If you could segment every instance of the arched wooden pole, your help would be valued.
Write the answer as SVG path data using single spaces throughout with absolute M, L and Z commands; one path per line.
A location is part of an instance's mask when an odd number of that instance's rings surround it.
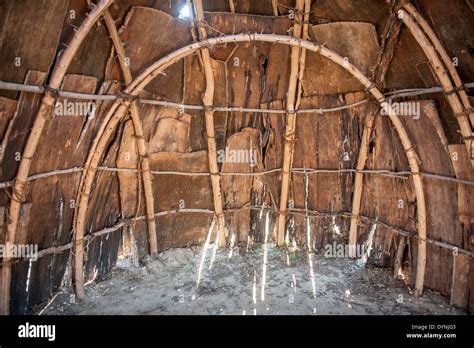
M 148 67 L 140 76 L 136 78 L 124 92 L 131 95 L 135 96 L 163 71 L 179 60 L 194 53 L 203 47 L 235 42 L 244 42 L 259 41 L 284 44 L 291 46 L 297 46 L 319 54 L 331 60 L 345 69 L 355 77 L 376 99 L 380 103 L 385 103 L 384 105 L 405 149 L 410 166 L 414 183 L 417 202 L 418 226 L 418 263 L 416 279 L 416 293 L 421 294 L 423 286 L 426 255 L 426 217 L 425 200 L 417 157 L 407 133 L 399 119 L 376 86 L 358 69 L 338 54 L 323 46 L 309 41 L 283 35 L 265 34 L 241 34 L 222 36 L 205 40 L 188 45 L 169 54 Z M 82 195 L 78 205 L 79 219 L 84 219 L 88 201 L 88 193 L 91 188 L 97 167 L 104 151 L 105 147 L 121 119 L 126 113 L 128 102 L 124 100 L 119 100 L 114 103 L 106 116 L 99 132 L 94 140 L 94 149 L 89 155 L 85 167 L 83 184 L 81 188 Z M 76 230 L 76 235 L 84 235 L 84 231 Z
M 217 220 L 217 232 L 219 236 L 219 246 L 224 247 L 226 243 L 225 236 L 225 218 L 223 212 L 222 192 L 220 183 L 221 179 L 217 159 L 217 150 L 215 137 L 214 114 L 213 104 L 215 87 L 214 76 L 209 51 L 206 46 L 200 49 L 202 59 L 202 63 L 205 73 L 206 87 L 203 98 L 206 131 L 207 137 L 209 170 L 210 168 L 214 208 Z M 207 33 L 204 25 L 205 21 L 203 8 L 201 0 L 194 0 L 195 11 L 196 15 L 199 39 L 204 40 L 207 38 Z
M 420 174 L 420 169 L 418 161 L 418 156 L 400 119 L 393 110 L 390 104 L 386 102 L 382 93 L 377 88 L 373 94 L 378 101 L 385 100 L 380 104 L 388 111 L 390 119 L 399 136 L 407 156 L 412 174 L 417 205 L 417 211 L 418 243 L 417 264 L 415 284 L 414 292 L 415 296 L 421 296 L 423 291 L 424 278 L 426 262 L 426 239 L 427 235 L 426 230 L 426 204 L 423 186 L 422 178 Z
M 283 157 L 280 202 L 278 220 L 277 237 L 276 246 L 283 246 L 286 227 L 286 218 L 288 199 L 289 185 L 291 174 L 290 170 L 292 163 L 294 148 L 295 138 L 296 120 L 297 116 L 296 111 L 296 101 L 299 101 L 299 96 L 301 91 L 297 89 L 300 77 L 300 55 L 306 54 L 297 46 L 291 46 L 290 71 L 289 82 L 286 101 L 286 108 L 287 112 L 286 117 L 285 137 Z M 300 39 L 302 35 L 302 27 L 301 23 L 303 20 L 304 0 L 296 0 L 296 9 L 295 22 L 293 28 L 293 36 Z
M 97 21 L 102 14 L 111 4 L 113 0 L 101 0 L 88 15 L 75 34 L 72 40 L 59 59 L 52 72 L 49 83 L 49 87 L 43 96 L 40 107 L 34 119 L 34 123 L 26 143 L 19 166 L 12 190 L 12 197 L 9 208 L 7 230 L 5 240 L 6 249 L 15 243 L 18 221 L 25 188 L 27 184 L 27 179 L 31 163 L 37 147 L 42 132 L 49 119 L 57 97 L 55 91 L 58 90 L 72 60 L 87 34 Z M 0 298 L 0 314 L 9 314 L 11 271 L 11 260 L 6 252 L 3 259 L 2 274 L 2 286 Z
M 438 42 L 437 49 L 445 54 L 444 60 L 447 66 L 444 66 L 435 49 L 423 31 L 410 14 L 401 8 L 398 12 L 399 17 L 409 29 L 412 34 L 424 52 L 429 61 L 435 75 L 443 88 L 446 97 L 453 111 L 454 115 L 457 119 L 468 153 L 471 157 L 471 164 L 474 165 L 474 160 L 472 157 L 473 147 L 473 133 L 468 116 L 473 113 L 468 99 L 467 102 L 468 106 L 465 107 L 461 101 L 457 92 L 459 88 L 464 88 L 453 66 L 451 61 L 447 55 L 438 39 L 434 39 Z M 453 79 L 459 87 L 453 86 L 448 71 L 452 74 Z M 407 7 L 411 12 L 416 11 L 413 7 Z M 437 38 L 432 31 L 432 38 Z M 421 20 L 421 16 L 417 15 L 417 19 Z M 429 27 L 426 22 L 424 27 Z M 458 82 L 455 80 L 457 75 Z
M 156 226 L 154 214 L 154 200 L 152 186 L 152 180 L 147 153 L 147 149 L 143 133 L 143 129 L 138 107 L 134 100 L 129 104 L 132 123 L 137 141 L 137 148 L 140 159 L 141 167 L 141 174 L 144 190 L 147 218 L 147 222 L 150 250 L 151 254 L 157 254 L 157 243 Z M 103 17 L 105 22 L 114 46 L 124 79 L 125 85 L 128 86 L 132 81 L 132 77 L 130 69 L 126 63 L 126 57 L 124 48 L 119 36 L 115 23 L 109 11 L 105 11 Z M 77 297 L 81 299 L 84 297 L 84 290 L 83 286 L 84 282 L 83 266 L 84 256 L 84 239 L 79 236 L 75 239 L 75 269 L 79 268 L 75 273 L 76 291 Z M 78 211 L 76 208 L 75 213 L 75 230 L 85 230 L 86 219 L 77 219 Z M 77 201 L 79 202 L 84 193 L 79 190 L 79 197 Z
M 466 118 L 468 115 L 471 125 L 471 127 L 474 126 L 474 112 L 469 101 L 469 98 L 463 86 L 461 79 L 458 74 L 453 62 L 447 53 L 442 43 L 428 23 L 421 15 L 412 4 L 408 4 L 403 7 L 408 11 L 408 12 L 418 23 L 423 30 L 431 41 L 433 43 L 434 47 L 439 54 L 451 77 L 454 83 L 460 97 L 461 101 L 463 105 L 466 110 L 471 109 L 471 111 L 466 114 Z

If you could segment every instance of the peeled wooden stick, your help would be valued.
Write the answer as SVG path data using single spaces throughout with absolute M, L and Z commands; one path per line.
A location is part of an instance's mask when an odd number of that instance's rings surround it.
M 22 155 L 12 192 L 12 198 L 9 209 L 7 230 L 5 242 L 7 248 L 14 244 L 16 239 L 16 232 L 20 210 L 30 166 L 43 130 L 48 121 L 56 100 L 56 95 L 55 90 L 58 90 L 69 66 L 74 56 L 87 34 L 94 25 L 101 15 L 111 4 L 113 0 L 101 0 L 88 15 L 77 31 L 72 40 L 57 62 L 52 73 L 49 83 L 49 88 L 44 95 L 38 112 L 35 117 L 33 125 Z M 9 314 L 9 306 L 11 275 L 11 266 L 9 263 L 10 259 L 7 254 L 3 257 L 2 278 L 2 286 L 0 298 L 0 314 Z
M 112 233 L 122 228 L 136 220 L 145 220 L 148 216 L 139 216 L 135 218 L 123 220 L 113 226 L 89 233 L 84 239 L 87 240 Z M 318 211 L 302 209 L 289 209 L 289 214 L 300 215 L 309 218 L 309 214 L 318 217 L 331 217 L 350 218 L 350 213 L 346 213 L 344 212 L 331 214 L 318 212 Z M 50 247 L 38 251 L 38 258 L 48 255 L 61 253 L 66 250 L 73 248 L 73 241 L 62 245 Z M 450 244 L 427 238 L 427 242 L 432 244 L 452 251 L 456 250 L 460 253 L 462 253 L 471 257 L 474 257 L 474 252 Z M 154 216 L 162 216 L 185 213 L 191 213 L 210 214 L 214 215 L 214 211 L 206 209 L 179 209 L 181 210 L 161 211 Z M 361 215 L 361 219 L 372 222 L 376 222 L 397 234 L 404 237 L 411 236 L 413 233 L 382 222 L 373 218 Z M 274 209 L 270 207 L 254 206 L 246 206 L 224 210 L 227 213 L 235 213 L 236 211 L 253 210 L 261 211 L 266 210 L 274 211 Z M 402 249 L 397 249 L 397 259 L 398 257 L 398 252 Z
M 140 118 L 138 106 L 136 101 L 132 101 L 130 107 L 131 118 L 136 138 L 137 148 L 141 163 L 142 178 L 144 190 L 146 208 L 148 219 L 147 224 L 150 248 L 150 252 L 152 255 L 158 252 L 157 242 L 156 223 L 154 217 L 154 200 L 152 184 L 152 176 L 150 172 L 150 167 L 147 155 L 147 146 L 144 137 L 142 122 Z M 107 10 L 104 14 L 104 19 L 115 48 L 124 78 L 126 86 L 130 85 L 132 82 L 132 77 L 130 69 L 126 62 L 125 50 L 121 41 L 116 27 L 112 17 Z
M 65 175 L 84 171 L 83 167 L 68 168 L 30 175 L 26 180 L 29 182 L 49 177 Z M 305 174 L 332 173 L 336 174 L 341 173 L 354 173 L 359 172 L 355 169 L 322 169 L 300 168 L 292 168 L 291 171 L 294 174 Z M 379 175 L 393 177 L 399 179 L 406 180 L 412 171 L 393 171 L 379 169 L 381 170 L 362 170 L 361 173 L 366 174 Z M 474 181 L 460 179 L 441 175 L 426 173 L 420 173 L 422 177 L 456 183 L 462 185 L 467 185 L 474 186 Z M 194 176 L 210 176 L 210 172 L 193 172 L 171 171 L 151 171 L 151 175 L 161 175 Z M 231 172 L 221 173 L 221 176 L 263 176 L 272 173 L 281 172 L 282 168 L 275 168 L 266 171 L 249 173 Z M 96 171 L 118 172 L 137 173 L 139 169 L 125 168 L 105 167 L 96 167 Z M 8 187 L 12 187 L 13 181 L 0 182 L 0 189 Z
M 103 120 L 96 136 L 91 144 L 79 185 L 78 196 L 76 200 L 77 204 L 74 213 L 73 223 L 74 237 L 74 268 L 75 290 L 77 298 L 81 299 L 85 296 L 84 287 L 84 276 L 83 272 L 84 258 L 84 238 L 86 226 L 86 222 L 87 208 L 93 181 L 97 167 L 108 142 L 116 128 L 121 118 L 126 113 L 129 103 L 118 99 L 111 107 Z M 118 56 L 124 53 L 120 44 L 117 52 Z M 110 26 L 112 18 L 106 18 L 106 25 Z M 119 64 L 126 66 L 125 62 L 119 57 Z M 112 34 L 110 35 L 114 43 L 118 39 Z M 125 72 L 124 79 L 129 77 Z M 92 168 L 93 162 L 98 163 Z M 113 23 L 114 28 L 116 23 Z
M 418 241 L 418 253 L 414 295 L 418 296 L 422 295 L 424 281 L 426 261 L 426 202 L 424 194 L 422 179 L 420 173 L 420 167 L 418 161 L 418 156 L 415 151 L 407 133 L 399 118 L 393 110 L 390 104 L 386 102 L 385 98 L 381 92 L 377 88 L 372 85 L 368 89 L 376 99 L 389 113 L 389 117 L 399 136 L 407 156 L 412 174 L 417 205 Z M 360 190 L 358 199 L 356 200 L 354 195 L 351 223 L 351 227 L 352 235 L 350 235 L 350 243 L 355 244 L 357 236 L 357 222 L 359 217 L 360 203 L 360 199 L 362 183 L 362 176 L 359 175 L 359 183 L 356 176 L 355 188 Z M 364 167 L 367 154 L 362 149 L 367 147 L 367 143 L 361 145 L 361 149 L 359 156 L 358 168 L 360 166 Z M 362 142 L 368 141 L 367 135 L 370 131 L 366 124 L 367 132 L 364 128 L 365 137 L 363 136 Z M 354 204 L 358 204 L 359 206 L 354 209 Z M 360 163 L 364 161 L 364 166 Z
M 360 209 L 362 196 L 363 180 L 363 173 L 361 172 L 365 167 L 368 155 L 368 148 L 375 121 L 376 113 L 374 112 L 368 113 L 366 118 L 360 145 L 357 164 L 354 185 L 354 190 L 352 204 L 352 213 L 349 234 L 349 257 L 356 257 L 357 232 L 358 228 Z
M 278 0 L 272 0 L 273 15 L 276 16 L 280 15 L 279 14 L 278 7 Z M 229 0 L 231 1 L 233 0 Z
M 428 23 L 415 8 L 412 4 L 406 4 L 404 7 L 413 17 L 418 23 L 423 30 L 431 41 L 433 43 L 434 47 L 439 54 L 447 69 L 455 85 L 458 90 L 459 95 L 463 105 L 466 110 L 472 107 L 471 105 L 463 84 L 451 59 L 447 53 L 442 43 Z M 465 117 L 469 116 L 471 127 L 474 126 L 474 112 L 471 112 Z
M 303 80 L 306 61 L 306 51 L 303 47 L 299 59 L 299 71 L 297 93 L 295 105 L 296 112 L 298 113 L 300 103 L 303 92 L 302 87 L 303 89 Z M 311 0 L 305 0 L 304 7 L 303 22 L 302 37 L 305 41 L 310 39 L 309 34 L 309 25 L 311 9 Z
M 430 63 L 433 71 L 444 90 L 447 99 L 458 121 L 463 138 L 469 155 L 471 156 L 473 149 L 472 129 L 468 117 L 468 113 L 465 109 L 459 98 L 446 70 L 450 67 L 444 67 L 434 48 L 419 26 L 411 16 L 405 11 L 401 9 L 398 13 L 399 18 L 404 22 L 424 52 Z M 471 159 L 471 164 L 474 165 L 474 159 Z
M 103 133 L 97 135 L 95 141 L 97 143 L 93 151 L 91 150 L 89 158 L 85 165 L 79 190 L 77 204 L 75 214 L 74 234 L 75 246 L 75 286 L 76 296 L 80 299 L 84 298 L 84 277 L 83 273 L 84 255 L 84 239 L 86 224 L 87 209 L 92 186 L 97 168 L 97 166 L 100 161 L 109 141 L 116 129 L 120 121 L 126 113 L 129 104 L 125 102 L 117 108 L 112 108 L 108 114 L 113 114 L 106 124 Z
M 116 128 L 121 118 L 117 117 L 112 120 L 115 111 L 116 111 L 117 102 L 109 111 L 104 120 L 98 134 L 104 134 L 106 138 L 103 142 L 99 136 L 95 138 L 85 165 L 84 171 L 86 174 L 81 177 L 81 179 L 76 208 L 74 216 L 74 247 L 75 251 L 74 264 L 74 271 L 76 296 L 80 299 L 84 298 L 84 277 L 83 273 L 84 255 L 84 239 L 86 223 L 87 210 L 87 206 L 90 194 L 90 189 L 84 190 L 81 188 L 88 183 L 92 186 L 94 175 L 87 170 L 89 165 L 93 159 L 100 161 L 102 152 L 99 153 L 99 157 L 95 156 L 97 149 L 101 150 L 105 149 L 109 138 Z M 146 147 L 143 135 L 142 123 L 139 117 L 138 109 L 135 103 L 125 102 L 120 107 L 119 114 L 125 113 L 129 105 L 130 107 L 132 121 L 137 139 L 137 145 L 141 160 L 142 174 L 148 219 L 147 223 L 150 243 L 150 253 L 153 254 L 157 252 L 156 228 L 154 217 L 154 203 L 151 177 L 148 160 L 146 156 Z M 104 12 L 104 19 L 115 48 L 124 78 L 126 86 L 132 82 L 132 78 L 130 70 L 125 61 L 125 52 L 117 31 L 114 21 L 109 12 Z
M 205 120 L 207 137 L 208 151 L 209 166 L 211 174 L 211 179 L 215 212 L 217 219 L 217 229 L 219 237 L 219 244 L 222 248 L 226 244 L 224 226 L 225 228 L 225 219 L 222 206 L 222 195 L 221 191 L 219 170 L 217 160 L 217 153 L 215 137 L 214 116 L 214 110 L 213 106 L 215 84 L 210 55 L 208 48 L 201 48 L 201 54 L 206 80 L 206 89 L 203 98 L 203 103 L 205 107 Z M 203 9 L 201 0 L 194 0 L 195 11 L 198 22 L 198 31 L 200 39 L 204 40 L 208 37 L 205 27 L 201 24 L 205 21 Z
M 399 118 L 393 110 L 390 104 L 383 100 L 382 104 L 388 112 L 391 120 L 399 136 L 405 151 L 407 155 L 413 179 L 417 206 L 418 245 L 417 266 L 416 272 L 415 287 L 414 292 L 415 296 L 421 296 L 423 291 L 424 278 L 426 262 L 426 239 L 427 235 L 426 230 L 426 202 L 423 187 L 422 179 L 420 173 L 420 169 L 418 161 L 418 157 L 410 140 L 407 132 Z M 378 101 L 384 98 L 382 94 L 377 90 L 374 94 Z
M 126 62 L 126 55 L 124 47 L 116 27 L 115 22 L 112 17 L 108 9 L 103 15 L 104 20 L 115 50 L 117 54 L 118 61 L 124 78 L 125 85 L 127 86 L 133 81 L 130 69 Z
M 291 49 L 289 87 L 288 88 L 286 105 L 287 109 L 287 116 L 285 134 L 285 139 L 283 163 L 281 187 L 280 206 L 278 219 L 277 240 L 277 245 L 282 246 L 284 242 L 288 196 L 290 176 L 290 171 L 294 149 L 296 121 L 295 103 L 298 99 L 299 91 L 297 89 L 300 68 L 304 68 L 304 61 L 300 62 L 300 53 L 303 54 L 302 50 L 298 47 L 293 46 Z M 296 7 L 295 22 L 293 30 L 293 37 L 300 39 L 302 34 L 301 17 L 301 13 L 304 9 L 304 0 L 296 0 Z
M 156 224 L 154 217 L 155 212 L 154 205 L 154 200 L 152 182 L 152 178 L 147 152 L 147 147 L 144 138 L 142 124 L 139 115 L 139 111 L 135 101 L 131 103 L 130 108 L 131 117 L 134 127 L 137 140 L 137 148 L 141 163 L 141 168 L 147 215 L 148 217 L 147 224 L 150 249 L 150 254 L 154 256 L 158 251 Z
M 355 66 L 333 51 L 319 44 L 284 35 L 264 34 L 240 34 L 223 36 L 200 41 L 181 48 L 160 59 L 151 65 L 139 76 L 133 82 L 125 92 L 135 96 L 164 70 L 179 60 L 196 52 L 203 47 L 228 43 L 259 41 L 283 44 L 304 48 L 327 58 L 342 67 L 361 83 L 376 99 L 380 103 L 386 103 L 385 98 L 375 85 Z M 417 214 L 418 218 L 418 249 L 420 257 L 418 261 L 416 284 L 420 294 L 423 286 L 426 257 L 426 214 L 425 201 L 419 167 L 416 155 L 405 129 L 391 107 L 387 104 L 386 109 L 389 113 L 390 118 L 401 140 L 408 158 L 415 186 L 415 194 L 418 206 Z M 94 150 L 90 152 L 85 168 L 85 179 L 81 185 L 81 192 L 89 192 L 91 188 L 96 169 L 105 147 L 118 123 L 125 114 L 126 110 L 126 101 L 116 101 L 106 116 L 102 125 L 94 141 Z M 82 199 L 78 204 L 78 208 L 87 210 L 88 199 Z
M 388 92 L 384 95 L 390 99 L 423 95 L 442 92 L 444 91 L 442 87 L 432 87 L 428 88 L 422 88 L 402 89 Z M 58 96 L 67 98 L 102 101 L 112 101 L 120 99 L 116 94 L 97 94 L 74 92 L 59 90 Z M 40 94 L 44 93 L 45 89 L 43 86 L 25 84 L 0 81 L 0 90 L 9 90 L 21 92 L 26 92 Z M 182 108 L 192 110 L 204 110 L 204 106 L 200 105 L 193 105 L 154 99 L 140 98 L 136 101 L 141 104 L 164 106 L 175 108 Z M 287 110 L 263 108 L 250 108 L 236 107 L 218 106 L 214 105 L 216 111 L 246 112 L 265 113 L 286 113 Z M 337 111 L 357 106 L 372 101 L 369 99 L 364 99 L 357 102 L 336 107 L 330 108 L 321 108 L 299 109 L 296 113 L 325 113 Z M 474 88 L 474 82 L 462 84 L 466 88 Z
M 359 219 L 361 205 L 363 186 L 363 171 L 366 165 L 369 145 L 378 111 L 377 109 L 373 110 L 369 110 L 366 115 L 364 128 L 361 139 L 356 167 L 356 171 L 354 183 L 354 190 L 352 200 L 352 213 L 349 231 L 349 257 L 356 257 L 356 248 Z M 384 80 L 392 59 L 398 40 L 402 25 L 398 20 L 394 23 L 387 23 L 384 35 L 387 39 L 383 43 L 382 50 L 378 62 L 377 68 L 374 73 L 374 79 L 376 84 L 383 86 Z

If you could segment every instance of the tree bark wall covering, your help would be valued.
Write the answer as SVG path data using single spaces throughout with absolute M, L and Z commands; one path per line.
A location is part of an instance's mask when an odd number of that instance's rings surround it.
M 377 113 L 368 149 L 367 170 L 410 171 L 400 138 L 387 117 L 378 112 L 379 105 L 372 101 L 354 107 L 322 114 L 317 112 L 298 114 L 292 167 L 311 169 L 355 169 L 363 130 L 368 113 Z M 0 80 L 35 85 L 47 84 L 58 53 L 62 52 L 89 11 L 84 1 L 34 1 L 7 2 L 0 4 L 0 63 Z M 215 85 L 214 104 L 220 106 L 285 110 L 290 70 L 290 46 L 253 41 L 208 47 Z M 369 261 L 383 267 L 394 267 L 398 251 L 403 269 L 413 284 L 417 261 L 417 204 L 411 178 L 364 174 L 360 215 L 372 218 L 359 222 L 357 241 L 363 244 L 370 236 L 374 222 L 378 225 L 373 236 L 373 252 Z M 386 1 L 312 1 L 310 38 L 337 52 L 370 77 L 377 71 L 385 24 L 397 14 Z M 122 0 L 110 5 L 133 79 L 161 57 L 193 42 L 191 22 L 176 18 L 184 2 Z M 219 169 L 222 173 L 254 173 L 282 167 L 286 114 L 231 111 L 215 111 L 214 117 Z M 151 171 L 209 173 L 204 111 L 138 104 Z M 155 206 L 158 251 L 205 241 L 214 209 L 210 175 L 184 176 L 168 174 L 153 176 L 152 186 Z M 443 94 L 430 94 L 403 101 L 420 107 L 420 117 L 399 117 L 417 150 L 421 172 L 474 181 L 468 155 L 456 120 Z M 26 200 L 21 207 L 16 243 L 37 243 L 40 249 L 63 245 L 72 241 L 73 218 L 81 172 L 33 180 L 26 186 Z M 291 236 L 303 247 L 347 242 L 355 172 L 309 174 L 308 209 L 323 214 L 310 216 L 311 240 L 307 240 L 305 217 L 300 214 L 290 214 Z M 112 102 L 96 102 L 94 115 L 54 116 L 43 130 L 29 175 L 83 166 L 93 140 Z M 234 243 L 261 242 L 263 225 L 258 211 L 237 208 L 261 205 L 278 210 L 281 187 L 281 171 L 255 176 L 222 176 L 221 180 L 228 244 L 234 234 Z M 427 238 L 472 251 L 473 216 L 472 186 L 423 178 L 427 207 Z M 103 20 L 89 32 L 69 67 L 60 90 L 98 94 L 114 94 L 125 87 L 121 69 Z M 98 171 L 91 194 L 86 222 L 86 235 L 122 221 L 146 214 L 142 183 L 136 172 Z M 232 14 L 227 2 L 203 1 L 208 37 L 251 32 L 290 35 L 294 22 L 288 12 L 294 1 L 279 1 L 277 18 L 271 1 L 238 1 Z M 48 300 L 71 272 L 70 250 L 41 257 L 38 262 L 18 261 L 12 266 L 11 313 L 23 315 Z M 474 82 L 472 16 L 462 16 L 471 9 L 462 1 L 419 1 L 414 4 L 434 30 L 450 56 L 459 58 L 457 70 L 463 82 Z M 307 52 L 300 109 L 337 108 L 370 97 L 349 73 L 319 54 Z M 15 179 L 19 161 L 41 101 L 41 94 L 0 90 L 1 183 Z M 451 297 L 452 304 L 473 309 L 473 258 L 455 255 L 452 251 L 428 242 L 425 286 Z M 194 54 L 169 67 L 142 91 L 139 97 L 201 106 L 207 81 L 198 54 Z M 136 242 L 137 257 L 147 256 L 149 244 L 146 219 L 138 220 L 115 232 L 86 241 L 85 278 L 91 280 L 108 276 L 119 255 Z M 407 27 L 402 27 L 384 82 L 385 90 L 438 86 L 426 57 Z M 136 170 L 139 163 L 132 122 L 128 116 L 119 124 L 100 166 Z M 305 174 L 292 173 L 288 200 L 296 210 L 305 208 Z M 10 203 L 11 187 L 0 190 L 0 244 L 5 240 L 6 212 Z M 254 162 L 219 161 L 234 150 L 255 154 Z M 271 211 L 270 241 L 276 242 L 277 211 Z M 414 233 L 406 240 L 384 224 Z M 465 19 L 453 22 L 453 15 Z M 18 56 L 22 64 L 14 66 Z M 172 214 L 158 215 L 169 210 Z

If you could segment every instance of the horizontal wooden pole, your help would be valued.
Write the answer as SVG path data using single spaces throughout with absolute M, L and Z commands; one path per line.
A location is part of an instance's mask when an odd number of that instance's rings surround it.
M 381 175 L 405 180 L 413 174 L 409 171 L 372 170 L 340 169 L 322 169 L 300 168 L 292 168 L 290 172 L 297 174 L 304 174 L 306 169 L 306 174 L 314 174 L 331 173 L 336 174 L 351 173 L 355 173 L 359 172 L 365 174 Z M 82 167 L 75 167 L 71 168 L 58 170 L 32 175 L 27 178 L 28 182 L 34 181 L 43 178 L 80 172 L 84 171 Z M 466 180 L 440 175 L 428 173 L 419 173 L 422 177 L 455 183 L 457 184 L 473 186 L 474 181 Z M 189 176 L 193 177 L 198 176 L 211 176 L 210 172 L 194 172 L 172 171 L 149 171 L 154 175 L 166 175 Z M 225 172 L 220 173 L 221 176 L 252 176 L 250 177 L 261 176 L 281 172 L 281 167 L 264 171 L 251 173 Z M 98 167 L 98 171 L 137 173 L 138 169 L 126 168 Z M 12 187 L 13 181 L 0 182 L 0 189 Z
M 403 89 L 385 93 L 384 96 L 388 99 L 404 98 L 409 97 L 443 92 L 443 87 L 433 87 L 429 88 L 421 88 Z M 175 108 L 187 110 L 204 110 L 204 106 L 200 105 L 193 105 L 167 101 L 142 98 L 137 98 L 136 103 L 144 105 L 151 105 Z M 96 94 L 92 94 L 64 91 L 58 91 L 59 96 L 65 98 L 102 101 L 113 101 L 119 99 L 119 95 Z M 237 112 L 260 113 L 287 114 L 287 110 L 277 109 L 249 108 L 226 106 L 212 106 L 214 111 L 223 112 Z M 0 90 L 9 90 L 33 93 L 42 94 L 45 90 L 43 86 L 30 85 L 0 81 Z M 298 114 L 311 113 L 317 113 L 321 114 L 344 110 L 370 102 L 372 98 L 368 98 L 357 102 L 333 108 L 322 108 L 300 109 L 294 112 Z M 474 88 L 474 82 L 463 84 L 467 88 Z
M 142 215 L 135 217 L 121 220 L 120 222 L 110 227 L 89 233 L 84 237 L 84 241 L 89 241 L 95 238 L 109 234 L 131 224 L 135 221 L 141 221 L 146 220 L 147 215 Z M 288 211 L 289 214 L 322 218 L 332 218 L 332 217 L 349 219 L 353 217 L 350 212 L 346 212 L 330 213 L 300 208 L 289 208 Z M 380 225 L 398 234 L 408 237 L 418 238 L 416 231 L 409 231 L 388 224 L 378 219 L 369 216 L 359 215 L 360 219 Z M 179 210 L 180 209 L 159 212 L 155 213 L 155 217 L 171 215 L 183 213 L 195 213 L 213 215 L 215 211 L 207 209 L 186 208 Z M 38 258 L 53 254 L 57 254 L 73 248 L 73 241 L 63 245 L 50 247 L 43 249 L 38 252 Z M 474 252 L 462 248 L 451 244 L 427 238 L 427 242 L 437 246 L 455 251 L 474 257 Z M 265 211 L 269 211 L 278 212 L 274 207 L 264 206 L 252 206 L 248 204 L 238 208 L 224 209 L 224 213 L 228 214 L 246 210 Z M 17 259 L 17 262 L 22 259 Z

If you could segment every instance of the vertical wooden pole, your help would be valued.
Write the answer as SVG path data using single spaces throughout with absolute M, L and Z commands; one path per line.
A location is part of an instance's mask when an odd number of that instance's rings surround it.
M 150 172 L 150 168 L 147 153 L 147 148 L 144 136 L 142 123 L 139 114 L 139 110 L 136 101 L 132 101 L 130 107 L 131 117 L 137 141 L 137 148 L 141 164 L 141 173 L 144 189 L 147 217 L 147 224 L 149 240 L 150 252 L 152 255 L 158 253 L 157 241 L 157 237 L 155 217 L 154 200 L 152 184 L 152 176 Z M 130 69 L 126 62 L 126 57 L 125 50 L 121 41 L 116 27 L 112 17 L 107 10 L 103 16 L 109 33 L 114 45 L 124 78 L 125 85 L 128 86 L 132 83 L 132 78 Z
M 298 110 L 303 92 L 303 83 L 304 73 L 306 62 L 306 49 L 302 47 L 299 59 L 298 86 L 295 105 L 295 109 Z M 303 21 L 302 32 L 302 38 L 305 40 L 310 40 L 309 33 L 309 25 L 311 9 L 311 0 L 305 0 L 304 7 Z
M 286 220 L 287 207 L 291 165 L 294 149 L 296 118 L 295 101 L 298 99 L 297 94 L 297 86 L 299 75 L 299 64 L 301 49 L 292 45 L 290 63 L 291 66 L 286 106 L 287 110 L 287 116 L 285 134 L 284 156 L 283 160 L 280 205 L 278 220 L 277 239 L 277 245 L 282 246 L 284 241 Z M 302 32 L 302 12 L 304 8 L 304 0 L 296 0 L 296 5 L 295 22 L 293 30 L 293 36 L 297 38 L 301 38 Z
M 217 153 L 215 137 L 213 100 L 215 87 L 213 71 L 209 51 L 207 48 L 201 48 L 201 54 L 206 80 L 206 89 L 203 98 L 203 102 L 205 109 L 205 120 L 207 137 L 209 166 L 210 168 L 215 213 L 217 218 L 217 229 L 219 236 L 219 244 L 221 247 L 225 246 L 225 221 L 223 211 L 222 196 L 220 182 L 220 177 L 217 159 Z M 195 11 L 198 24 L 198 32 L 201 40 L 207 39 L 207 32 L 204 24 L 205 22 L 204 13 L 201 0 L 194 0 Z
M 376 109 L 368 112 L 365 119 L 365 123 L 361 140 L 356 167 L 354 186 L 349 234 L 349 257 L 356 257 L 356 249 L 358 230 L 359 219 L 363 187 L 363 179 L 364 175 L 361 171 L 365 169 L 368 156 L 368 149 L 377 114 L 379 111 Z M 375 84 L 383 86 L 385 77 L 391 62 L 402 26 L 400 22 L 396 20 L 395 23 L 388 23 L 383 37 L 388 37 L 387 41 L 383 41 L 382 51 L 379 57 L 377 68 L 374 75 Z
M 272 0 L 273 15 L 276 16 L 280 15 L 279 14 L 278 7 L 278 0 Z M 231 1 L 233 0 L 229 0 Z
M 349 257 L 357 257 L 356 249 L 360 209 L 362 196 L 363 180 L 363 175 L 361 171 L 365 168 L 368 155 L 368 149 L 372 132 L 374 125 L 376 114 L 374 111 L 367 114 L 361 140 L 355 176 L 351 218 L 349 233 Z
M 50 79 L 49 88 L 43 97 L 39 110 L 34 119 L 35 120 L 26 143 L 12 190 L 12 198 L 10 203 L 7 230 L 5 241 L 6 248 L 10 248 L 16 241 L 16 233 L 20 211 L 30 167 L 40 138 L 43 130 L 49 119 L 57 97 L 55 91 L 58 90 L 72 60 L 87 34 L 94 25 L 101 15 L 111 4 L 113 0 L 101 0 L 88 15 L 77 31 L 67 48 L 63 53 L 55 66 Z M 11 271 L 11 260 L 7 253 L 4 257 L 1 275 L 2 279 L 0 293 L 0 314 L 9 314 Z
M 146 206 L 148 235 L 149 239 L 150 254 L 153 255 L 158 252 L 156 227 L 153 190 L 152 183 L 152 177 L 147 152 L 147 148 L 144 137 L 142 125 L 139 115 L 139 110 L 135 100 L 131 102 L 130 109 L 131 117 L 135 132 L 135 135 L 137 139 L 137 148 L 141 163 L 142 179 L 144 187 L 144 191 Z

